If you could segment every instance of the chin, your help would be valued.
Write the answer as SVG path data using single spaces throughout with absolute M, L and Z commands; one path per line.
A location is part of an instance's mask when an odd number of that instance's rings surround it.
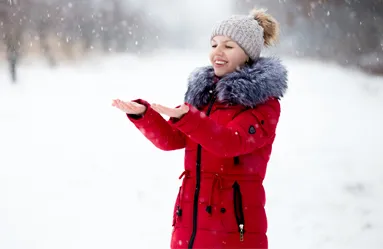
M 235 71 L 236 70 L 214 70 L 215 75 L 219 77 L 222 77 L 226 75 Z
M 221 77 L 225 75 L 227 73 L 225 71 L 219 70 L 214 70 L 215 75 L 219 77 Z

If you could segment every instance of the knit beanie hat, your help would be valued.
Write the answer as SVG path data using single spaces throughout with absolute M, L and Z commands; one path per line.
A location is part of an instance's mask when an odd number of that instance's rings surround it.
M 279 25 L 275 19 L 270 15 L 265 13 L 266 11 L 262 9 L 258 10 L 256 9 L 252 9 L 249 15 L 234 15 L 225 20 L 219 22 L 213 29 L 211 35 L 211 39 L 215 36 L 221 35 L 229 37 L 239 45 L 252 60 L 256 60 L 260 56 L 263 46 L 268 46 L 278 39 Z

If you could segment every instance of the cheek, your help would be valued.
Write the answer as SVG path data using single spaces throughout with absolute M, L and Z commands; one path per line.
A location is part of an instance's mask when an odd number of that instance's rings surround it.
M 213 65 L 213 61 L 214 53 L 212 50 L 209 54 L 209 60 Z
M 246 61 L 246 57 L 241 55 L 238 55 L 238 54 L 234 56 L 232 62 L 233 60 L 233 64 L 235 64 L 235 67 L 242 66 Z
M 238 57 L 234 54 L 231 54 L 229 59 L 230 63 L 230 67 L 234 67 L 233 68 L 237 67 L 237 66 L 239 63 Z

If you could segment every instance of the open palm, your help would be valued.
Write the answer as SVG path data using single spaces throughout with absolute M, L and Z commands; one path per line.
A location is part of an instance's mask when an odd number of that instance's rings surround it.
M 113 106 L 128 114 L 137 114 L 135 115 L 143 114 L 146 110 L 146 106 L 135 102 L 130 101 L 126 102 L 122 101 L 123 100 L 115 99 L 117 100 L 113 100 L 112 105 Z
M 179 118 L 185 114 L 189 111 L 189 107 L 187 105 L 183 104 L 179 107 L 175 108 L 170 108 L 162 105 L 156 104 L 152 104 L 152 108 L 159 113 L 164 114 L 170 117 Z

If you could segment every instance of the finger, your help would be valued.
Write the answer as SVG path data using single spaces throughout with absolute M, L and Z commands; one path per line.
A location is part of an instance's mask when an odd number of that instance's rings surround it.
M 125 111 L 126 107 L 124 103 L 125 102 L 120 101 L 116 101 L 116 107 L 121 110 L 124 111 Z
M 114 101 L 114 106 L 118 108 L 120 108 L 120 102 L 117 100 Z
M 167 115 L 169 114 L 169 110 L 168 110 L 164 107 L 160 105 L 157 107 L 157 108 L 159 112 Z
M 153 104 L 152 103 L 151 108 L 157 112 L 161 112 L 158 104 Z
M 170 117 L 172 117 L 179 116 L 180 112 L 180 110 L 175 108 L 171 108 L 158 104 L 153 104 L 153 107 L 151 107 L 159 113 L 164 114 Z
M 116 101 L 115 99 L 115 106 L 120 109 L 121 109 L 121 100 L 117 99 Z
M 171 112 L 175 109 L 167 107 L 162 105 L 158 105 L 158 108 L 162 111 L 167 112 Z
M 180 108 L 181 110 L 185 112 L 189 111 L 189 106 L 185 104 L 183 104 Z
M 133 105 L 131 106 L 140 107 L 142 106 L 142 104 L 132 101 L 128 102 Z
M 112 101 L 112 105 L 116 106 L 118 102 L 118 100 L 117 99 L 113 99 Z
M 174 117 L 174 116 L 176 112 L 174 110 L 170 110 L 166 108 L 160 108 L 160 110 L 159 110 L 161 113 L 166 115 L 170 117 Z
M 159 108 L 157 106 L 153 106 L 155 107 L 152 107 L 152 109 L 159 113 L 162 113 L 163 115 L 163 111 Z
M 130 108 L 130 110 L 134 111 L 138 111 L 139 109 L 140 108 L 136 105 L 135 104 L 134 102 L 129 102 L 125 103 L 128 108 Z
M 119 104 L 119 100 L 118 99 L 114 99 L 112 103 L 113 106 L 117 107 Z
M 136 110 L 136 108 L 130 103 L 132 102 L 122 102 L 121 104 L 124 108 L 125 110 L 131 112 L 135 112 Z
M 152 109 L 158 112 L 158 109 L 156 105 L 154 104 L 152 104 L 151 107 Z

